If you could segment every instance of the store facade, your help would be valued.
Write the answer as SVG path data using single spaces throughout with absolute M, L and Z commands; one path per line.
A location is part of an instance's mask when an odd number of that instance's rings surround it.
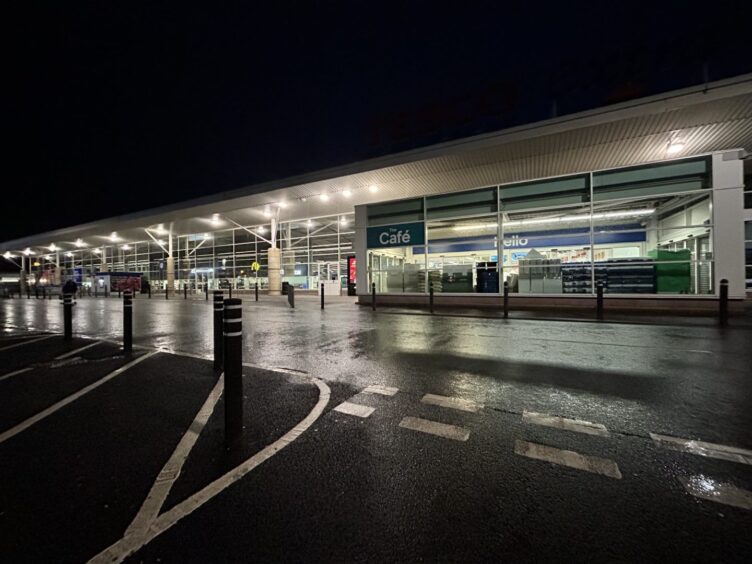
M 420 197 L 356 207 L 356 245 L 359 269 L 358 285 L 398 299 L 395 303 L 423 302 L 430 287 L 441 297 L 455 297 L 458 303 L 471 296 L 497 303 L 505 281 L 511 294 L 536 298 L 593 296 L 599 283 L 609 297 L 716 297 L 721 279 L 728 279 L 731 297 L 744 298 L 743 175 L 739 150 L 633 166 Z M 362 296 L 360 301 L 369 302 L 371 297 Z

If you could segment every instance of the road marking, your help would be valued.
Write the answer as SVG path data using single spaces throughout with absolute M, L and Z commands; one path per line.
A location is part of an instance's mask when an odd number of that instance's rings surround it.
M 650 433 L 650 437 L 659 445 L 664 446 L 672 450 L 681 451 L 701 456 L 752 465 L 752 450 L 701 441 Z
M 46 336 L 39 337 L 32 339 L 27 340 L 0 348 L 0 351 L 4 351 L 29 344 L 37 342 L 55 337 L 57 335 L 44 335 Z
M 393 396 L 399 391 L 398 388 L 378 385 L 373 385 L 368 387 L 363 390 L 364 393 L 378 394 L 388 396 Z
M 582 454 L 575 452 L 520 440 L 515 440 L 515 454 L 531 458 L 603 475 L 620 480 L 622 477 L 617 464 L 611 460 Z
M 93 347 L 99 345 L 102 341 L 96 341 L 96 342 L 89 344 L 69 352 L 55 357 L 55 360 L 61 360 L 67 358 L 85 350 Z
M 609 436 L 608 431 L 604 425 L 581 420 L 559 417 L 533 412 L 523 411 L 523 421 L 537 425 L 549 427 L 592 435 L 605 436 Z
M 279 439 L 202 489 L 158 517 L 143 535 L 133 535 L 123 538 L 93 558 L 88 562 L 101 564 L 108 563 L 119 563 L 207 502 L 293 442 L 319 418 L 329 403 L 331 392 L 325 382 L 315 378 L 310 378 L 319 388 L 319 400 L 310 413 L 292 429 Z
M 414 417 L 404 417 L 400 423 L 399 427 L 430 434 L 449 439 L 461 441 L 467 441 L 471 433 L 466 429 L 456 426 Z
M 6 374 L 2 376 L 0 376 L 0 381 L 13 377 L 13 376 L 33 370 L 33 367 L 29 367 L 21 369 Z
M 375 408 L 345 401 L 334 408 L 334 411 L 351 415 L 363 418 L 367 418 L 374 412 Z
M 186 432 L 181 439 L 170 458 L 160 472 L 141 508 L 126 531 L 124 537 L 135 535 L 142 536 L 157 517 L 172 487 L 176 481 L 189 454 L 215 408 L 224 388 L 224 375 L 221 375 L 217 382 Z
M 458 398 L 449 397 L 431 394 L 426 394 L 421 400 L 422 403 L 432 405 L 474 413 L 480 410 L 483 406 L 471 401 Z
M 157 353 L 157 351 L 149 352 L 119 368 L 75 393 L 61 400 L 39 413 L 0 434 L 0 443 L 18 434 L 86 394 L 127 370 Z
M 679 477 L 678 479 L 688 493 L 698 498 L 728 505 L 748 510 L 752 510 L 752 492 L 728 484 L 720 483 L 705 476 L 701 475 L 686 477 Z

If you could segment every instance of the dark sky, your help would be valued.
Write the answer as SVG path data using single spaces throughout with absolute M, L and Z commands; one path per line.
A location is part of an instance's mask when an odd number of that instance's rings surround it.
M 436 2 L 403 2 L 388 10 L 382 2 L 282 2 L 198 3 L 68 2 L 23 2 L 13 16 L 5 89 L 12 97 L 6 105 L 7 141 L 4 189 L 4 205 L 0 241 L 370 157 L 551 116 L 553 99 L 559 114 L 702 82 L 704 61 L 711 81 L 750 70 L 749 30 L 742 25 L 749 13 L 742 3 L 715 2 L 698 11 L 694 3 L 624 2 L 616 11 L 606 3 L 454 2 L 449 9 Z

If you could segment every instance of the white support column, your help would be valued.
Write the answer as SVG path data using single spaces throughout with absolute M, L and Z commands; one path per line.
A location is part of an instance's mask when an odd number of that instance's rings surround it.
M 167 262 L 166 269 L 166 287 L 171 291 L 175 289 L 174 283 L 175 281 L 175 275 L 173 249 L 173 224 L 170 223 L 168 235 L 168 255 L 166 261 Z
M 744 267 L 745 257 L 744 232 L 743 163 L 740 159 L 742 151 L 737 150 L 714 154 L 712 158 L 713 170 L 713 201 L 712 220 L 714 225 L 713 240 L 714 272 L 714 290 L 719 293 L 720 279 L 727 279 L 729 283 L 729 299 L 745 299 L 745 271 Z
M 276 215 L 271 218 L 271 246 L 268 251 L 268 269 L 269 295 L 281 295 L 281 290 L 280 259 L 280 249 L 276 246 L 277 236 L 277 218 Z

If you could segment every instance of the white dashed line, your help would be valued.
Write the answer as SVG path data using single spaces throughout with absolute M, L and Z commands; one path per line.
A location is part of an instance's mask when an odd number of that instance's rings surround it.
M 682 484 L 687 492 L 697 498 L 716 502 L 748 510 L 752 510 L 752 492 L 727 484 L 717 482 L 703 475 L 697 475 L 689 477 L 679 477 L 678 479 Z
M 604 425 L 581 420 L 552 416 L 545 414 L 523 411 L 523 421 L 533 424 L 592 435 L 605 436 L 609 436 L 608 431 Z
M 575 452 L 520 440 L 516 440 L 514 450 L 516 454 L 530 458 L 603 475 L 620 480 L 622 477 L 617 464 L 611 460 L 582 454 Z
M 651 438 L 659 445 L 664 446 L 670 449 L 689 453 L 706 457 L 752 465 L 752 451 L 741 448 L 676 437 L 650 433 Z
M 137 364 L 158 353 L 155 351 L 147 353 L 119 368 L 75 393 L 63 399 L 37 414 L 0 434 L 0 443 L 18 434 L 72 402 L 93 390 Z
M 97 341 L 89 344 L 69 352 L 55 357 L 55 360 L 61 360 L 72 356 L 78 353 L 98 345 L 102 342 L 101 341 Z
M 469 431 L 461 427 L 414 417 L 404 417 L 400 423 L 399 427 L 430 434 L 449 439 L 461 441 L 467 441 L 470 435 Z
M 363 418 L 367 418 L 374 412 L 375 408 L 345 401 L 334 408 L 334 411 Z
M 33 343 L 52 338 L 57 335 L 46 335 L 41 337 L 40 337 L 23 341 L 24 342 L 17 343 L 0 348 L 0 351 L 4 351 L 8 350 L 29 344 Z
M 0 381 L 13 377 L 13 376 L 21 374 L 32 370 L 34 368 L 30 367 L 20 369 L 6 374 L 2 376 L 0 376 Z
M 378 385 L 373 385 L 364 389 L 363 392 L 364 393 L 378 394 L 388 396 L 393 396 L 400 390 L 397 388 Z
M 432 405 L 474 413 L 480 410 L 483 406 L 468 400 L 431 394 L 426 394 L 421 400 L 422 403 Z

